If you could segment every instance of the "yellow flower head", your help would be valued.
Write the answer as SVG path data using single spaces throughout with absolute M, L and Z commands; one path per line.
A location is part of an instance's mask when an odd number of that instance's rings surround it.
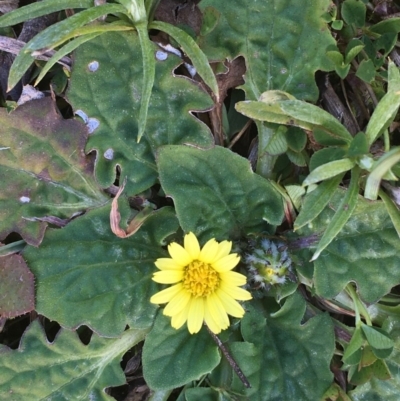
M 191 334 L 198 333 L 204 321 L 211 331 L 217 334 L 229 326 L 228 314 L 235 317 L 240 318 L 244 316 L 244 310 L 237 300 L 248 300 L 252 298 L 250 292 L 238 287 L 246 284 L 246 277 L 232 270 L 239 262 L 240 258 L 236 253 L 230 254 L 232 243 L 228 241 L 223 241 L 219 243 L 214 239 L 209 240 L 201 250 L 196 236 L 192 232 L 184 236 L 184 247 L 174 242 L 167 247 L 171 258 L 160 258 L 156 260 L 155 265 L 160 271 L 153 274 L 153 280 L 158 283 L 174 285 L 152 296 L 150 302 L 156 304 L 168 303 L 163 311 L 164 315 L 171 317 L 171 326 L 178 330 L 187 320 L 188 329 Z

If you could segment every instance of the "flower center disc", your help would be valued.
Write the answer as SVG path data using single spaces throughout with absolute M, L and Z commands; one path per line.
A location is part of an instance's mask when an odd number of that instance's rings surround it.
M 184 288 L 189 292 L 196 298 L 201 297 L 206 297 L 213 293 L 219 286 L 220 280 L 218 273 L 213 269 L 211 265 L 197 260 L 195 260 L 185 267 L 183 282 Z

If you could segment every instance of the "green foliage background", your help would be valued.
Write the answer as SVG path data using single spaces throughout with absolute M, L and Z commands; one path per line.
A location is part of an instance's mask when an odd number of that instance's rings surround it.
M 338 2 L 295 0 L 203 0 L 199 2 L 124 0 L 95 5 L 85 0 L 44 0 L 0 16 L 0 30 L 15 36 L 25 20 L 56 12 L 59 20 L 26 43 L 11 66 L 7 89 L 12 89 L 27 72 L 42 88 L 51 88 L 51 96 L 18 105 L 5 96 L 0 107 L 0 239 L 4 242 L 0 248 L 0 398 L 10 400 L 124 400 L 121 390 L 128 379 L 132 390 L 147 385 L 150 400 L 300 400 L 343 401 L 392 400 L 399 387 L 399 246 L 400 223 L 398 185 L 400 155 L 397 114 L 400 103 L 400 76 L 398 67 L 388 57 L 395 55 L 400 18 L 381 19 L 375 2 L 348 0 Z M 166 246 L 192 230 L 203 245 L 208 239 L 231 240 L 243 260 L 238 269 L 249 277 L 247 287 L 255 299 L 243 304 L 247 312 L 242 320 L 232 319 L 230 327 L 219 336 L 223 345 L 218 347 L 205 327 L 195 336 L 184 327 L 176 331 L 149 298 L 162 287 L 151 280 L 157 258 L 168 256 Z M 260 238 L 277 244 L 278 254 L 264 263 L 273 268 L 284 250 L 289 252 L 292 262 L 283 285 L 260 285 L 245 262 Z M 120 238 L 111 229 L 111 200 L 123 182 L 126 186 L 118 202 L 122 230 L 135 225 L 132 237 Z M 316 105 L 319 97 L 327 103 L 319 77 L 336 82 L 342 114 Z M 72 56 L 72 70 L 68 72 L 56 63 L 64 55 Z M 135 358 L 140 361 L 133 380 L 124 369 Z M 34 59 L 45 49 L 55 49 L 47 64 Z M 234 365 L 239 366 L 251 387 L 234 373 Z M 343 118 L 344 109 L 354 121 L 356 131 Z

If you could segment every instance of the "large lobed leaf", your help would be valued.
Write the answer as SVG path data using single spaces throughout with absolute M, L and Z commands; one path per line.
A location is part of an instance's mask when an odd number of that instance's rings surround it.
M 4 107 L 0 112 L 0 239 L 4 238 L 11 232 L 18 232 L 29 244 L 38 245 L 43 237 L 46 222 L 34 220 L 48 216 L 55 216 L 61 218 L 69 218 L 75 213 L 104 204 L 108 200 L 100 191 L 93 177 L 93 164 L 91 158 L 85 156 L 83 150 L 87 137 L 87 130 L 83 123 L 73 120 L 64 120 L 59 114 L 51 97 L 29 102 L 19 107 L 9 115 Z
M 174 389 L 194 380 L 198 380 L 203 375 L 210 372 L 218 365 L 220 358 L 217 347 L 205 327 L 197 335 L 190 335 L 185 324 L 179 331 L 171 327 L 171 319 L 159 313 L 156 319 L 154 326 L 146 339 L 143 351 L 143 366 L 144 378 L 151 389 Z
M 259 302 L 253 301 L 241 324 L 243 337 L 247 343 L 234 343 L 230 347 L 234 356 L 250 382 L 251 388 L 244 391 L 242 383 L 235 377 L 232 389 L 240 392 L 253 401 L 272 401 L 291 400 L 302 401 L 319 400 L 331 383 L 333 375 L 330 370 L 330 363 L 334 350 L 334 339 L 333 326 L 331 320 L 327 314 L 320 314 L 309 320 L 304 325 L 300 324 L 305 312 L 305 303 L 300 294 L 296 293 L 287 299 L 283 307 L 277 312 L 263 317 L 266 308 Z
M 94 334 L 88 346 L 83 345 L 76 333 L 61 329 L 53 343 L 48 342 L 45 334 L 37 319 L 28 328 L 23 336 L 18 350 L 12 350 L 2 345 L 0 349 L 0 399 L 11 401 L 51 400 L 64 401 L 70 400 L 79 401 L 95 400 L 104 401 L 110 401 L 114 399 L 106 394 L 104 390 L 108 387 L 121 385 L 125 383 L 125 377 L 120 366 L 120 362 L 124 353 L 145 338 L 147 330 L 128 330 L 120 338 L 114 339 L 101 338 Z
M 23 255 L 36 278 L 37 288 L 37 311 L 50 319 L 55 320 L 65 327 L 74 328 L 84 324 L 103 336 L 119 336 L 127 325 L 134 328 L 146 328 L 152 325 L 157 307 L 149 302 L 150 297 L 157 291 L 158 285 L 151 280 L 152 274 L 155 270 L 154 262 L 157 258 L 166 256 L 166 252 L 162 247 L 165 238 L 176 231 L 177 227 L 176 217 L 170 208 L 164 208 L 149 217 L 134 236 L 124 239 L 118 238 L 111 232 L 109 219 L 110 207 L 106 206 L 92 211 L 83 217 L 73 221 L 61 230 L 49 230 L 40 248 L 29 247 L 24 251 Z
M 336 44 L 321 16 L 326 12 L 330 4 L 329 0 L 273 0 L 268 1 L 250 0 L 232 0 L 228 3 L 223 0 L 204 0 L 198 5 L 208 15 L 213 15 L 214 26 L 210 26 L 206 35 L 199 38 L 198 42 L 201 48 L 211 60 L 218 60 L 233 59 L 239 56 L 245 56 L 247 68 L 244 87 L 248 99 L 255 100 L 266 90 L 277 89 L 289 92 L 297 98 L 307 100 L 317 100 L 318 90 L 313 76 L 317 70 L 331 70 L 331 64 L 326 55 L 326 50 L 329 45 Z
M 121 179 L 128 178 L 126 189 L 127 194 L 135 194 L 147 189 L 156 182 L 158 175 L 154 157 L 159 146 L 167 144 L 177 144 L 188 143 L 200 146 L 211 146 L 212 138 L 209 129 L 191 114 L 192 111 L 209 109 L 212 105 L 211 98 L 188 79 L 174 75 L 174 70 L 182 61 L 172 54 L 164 52 L 158 53 L 157 46 L 153 45 L 156 62 L 156 76 L 147 116 L 146 130 L 143 138 L 137 143 L 139 112 L 141 101 L 143 75 L 142 64 L 142 55 L 137 33 L 122 32 L 124 33 L 107 33 L 79 47 L 75 54 L 75 61 L 71 76 L 71 85 L 67 96 L 75 111 L 82 110 L 91 118 L 97 120 L 99 124 L 90 137 L 86 149 L 97 151 L 96 168 L 96 177 L 103 187 L 108 187 L 115 181 L 115 166 L 121 167 Z M 98 68 L 93 71 L 89 67 L 98 62 Z
M 184 231 L 191 231 L 204 240 L 214 237 L 218 240 L 230 239 L 238 239 L 242 235 L 267 230 L 268 226 L 267 222 L 273 225 L 279 225 L 283 218 L 283 203 L 281 197 L 269 181 L 252 172 L 248 161 L 227 149 L 220 147 L 204 150 L 186 146 L 165 146 L 159 151 L 158 164 L 160 175 L 160 181 L 167 196 L 173 197 L 180 224 Z

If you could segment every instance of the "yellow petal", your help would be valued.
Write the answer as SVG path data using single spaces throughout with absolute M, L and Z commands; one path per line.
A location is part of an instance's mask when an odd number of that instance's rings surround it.
M 182 280 L 184 274 L 183 270 L 164 270 L 166 271 L 162 271 L 156 272 L 154 273 L 152 279 L 156 282 L 162 284 L 174 284 Z
M 176 329 L 178 329 L 182 327 L 183 325 L 187 320 L 189 309 L 189 305 L 187 305 L 182 311 L 175 315 L 171 317 L 171 326 Z
M 195 235 L 191 232 L 189 232 L 184 238 L 184 247 L 189 254 L 191 256 L 192 260 L 196 260 L 199 258 L 200 252 L 200 246 L 198 241 Z
M 191 334 L 194 334 L 200 331 L 204 321 L 204 316 L 205 302 L 203 298 L 192 298 L 189 311 L 188 318 L 188 329 Z
M 214 239 L 210 239 L 204 246 L 201 251 L 199 256 L 199 260 L 204 262 L 207 263 L 212 263 L 215 259 L 216 254 L 218 253 L 219 247 L 218 242 Z
M 160 258 L 155 261 L 155 263 L 156 267 L 161 270 L 182 270 L 183 268 L 182 266 L 176 263 L 173 259 L 169 258 Z
M 243 300 L 241 301 L 253 299 L 252 298 L 251 294 L 247 291 L 243 289 L 236 286 L 230 285 L 222 281 L 220 287 L 220 289 L 236 300 Z
M 219 249 L 215 257 L 215 261 L 217 261 L 223 257 L 228 255 L 230 253 L 232 246 L 232 242 L 230 241 L 226 241 L 226 240 L 219 243 Z
M 154 304 L 161 304 L 169 302 L 173 297 L 181 291 L 183 290 L 183 287 L 181 283 L 179 283 L 159 292 L 154 295 L 150 298 L 150 302 Z
M 222 303 L 227 313 L 232 316 L 239 318 L 243 317 L 243 316 L 245 312 L 243 308 L 239 303 L 226 293 L 220 289 L 216 292 L 216 294 Z
M 221 332 L 221 328 L 215 321 L 212 317 L 207 307 L 205 309 L 205 315 L 204 319 L 208 327 L 214 334 L 218 334 Z
M 224 257 L 213 263 L 212 262 L 212 267 L 218 272 L 226 272 L 231 270 L 239 263 L 240 259 L 238 255 L 234 253 L 235 254 L 230 254 Z
M 236 272 L 230 271 L 226 272 L 223 272 L 219 273 L 219 277 L 225 282 L 232 285 L 237 286 L 241 286 L 246 284 L 247 280 L 246 276 L 242 274 Z
M 192 260 L 192 259 L 187 251 L 180 245 L 178 243 L 172 242 L 168 247 L 168 251 L 175 263 L 183 267 L 188 265 Z
M 167 316 L 171 316 L 175 315 L 179 313 L 187 306 L 189 301 L 191 297 L 191 294 L 185 290 L 182 290 L 171 299 L 171 300 L 166 306 L 163 313 Z
M 215 294 L 211 294 L 207 299 L 206 297 L 206 307 L 209 311 L 212 317 L 215 322 L 222 330 L 226 329 L 229 325 L 230 324 L 229 319 L 221 301 L 220 300 Z

